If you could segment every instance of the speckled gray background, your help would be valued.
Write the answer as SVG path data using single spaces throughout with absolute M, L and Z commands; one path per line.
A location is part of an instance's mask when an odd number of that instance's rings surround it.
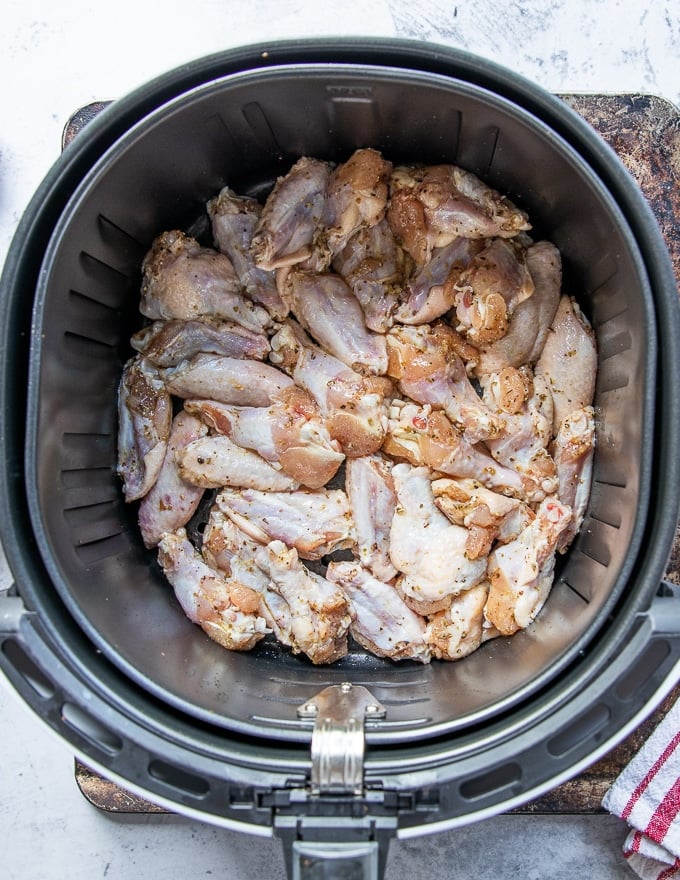
M 4 257 L 19 216 L 57 154 L 63 124 L 73 109 L 92 100 L 112 98 L 186 60 L 235 45 L 287 37 L 321 35 L 370 35 L 414 37 L 460 47 L 505 65 L 556 92 L 651 92 L 680 104 L 680 8 L 677 1 L 641 4 L 632 0 L 552 0 L 449 2 L 442 0 L 267 0 L 194 2 L 122 0 L 107 4 L 75 0 L 60 5 L 47 0 L 5 0 L 0 31 L 0 54 L 2 125 L 0 129 L 0 262 Z M 232 880 L 280 880 L 284 875 L 280 844 L 178 819 L 127 824 L 113 821 L 88 806 L 73 783 L 73 756 L 4 686 L 0 682 L 0 876 L 6 880 L 130 880 L 182 880 L 207 876 Z M 504 815 L 464 829 L 392 844 L 386 880 L 460 880 L 519 877 L 525 880 L 614 880 L 633 876 L 619 852 L 626 828 L 611 816 L 545 817 Z M 0 589 L 9 582 L 9 573 L 0 571 Z

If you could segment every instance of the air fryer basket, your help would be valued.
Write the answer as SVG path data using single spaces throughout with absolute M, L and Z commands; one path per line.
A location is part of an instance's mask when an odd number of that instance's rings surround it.
M 307 785 L 310 723 L 295 710 L 328 685 L 364 685 L 387 710 L 384 719 L 367 724 L 366 788 L 375 792 L 368 809 L 392 834 L 456 824 L 509 806 L 590 761 L 669 688 L 678 654 L 678 598 L 657 594 L 675 527 L 678 501 L 677 296 L 667 256 L 649 211 L 613 155 L 562 104 L 503 71 L 459 53 L 389 42 L 372 45 L 314 43 L 226 53 L 159 80 L 94 121 L 90 145 L 73 146 L 35 201 L 6 270 L 8 325 L 28 330 L 20 283 L 32 278 L 35 289 L 28 352 L 14 342 L 5 346 L 5 373 L 26 371 L 29 381 L 25 435 L 13 411 L 17 394 L 5 378 L 3 407 L 6 480 L 4 540 L 26 611 L 4 644 L 3 667 L 22 694 L 90 759 L 115 776 L 186 812 L 288 834 L 299 816 L 292 790 L 310 807 Z M 261 196 L 301 154 L 339 161 L 361 146 L 375 146 L 393 161 L 455 162 L 477 174 L 529 212 L 536 236 L 551 239 L 563 253 L 565 291 L 576 297 L 595 328 L 598 343 L 597 438 L 592 495 L 581 533 L 560 565 L 550 599 L 533 626 L 509 639 L 496 639 L 459 663 L 393 664 L 357 651 L 330 668 L 318 668 L 266 641 L 249 654 L 226 653 L 185 618 L 137 531 L 135 509 L 124 503 L 116 475 L 116 388 L 132 331 L 138 327 L 140 260 L 158 231 L 177 227 L 205 235 L 204 203 L 223 186 Z M 357 834 L 355 812 L 346 796 L 310 810 Z M 28 267 L 30 254 L 44 249 L 40 273 Z M 25 448 L 25 486 L 17 478 L 21 449 Z

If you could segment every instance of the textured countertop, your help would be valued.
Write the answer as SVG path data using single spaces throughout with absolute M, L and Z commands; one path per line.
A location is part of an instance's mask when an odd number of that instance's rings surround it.
M 196 57 L 241 44 L 298 36 L 367 35 L 415 38 L 459 47 L 500 63 L 557 93 L 650 93 L 680 105 L 680 10 L 676 2 L 655 2 L 646 10 L 631 0 L 517 0 L 485 0 L 456 4 L 435 0 L 351 0 L 343 4 L 317 0 L 264 0 L 181 3 L 120 0 L 105 7 L 80 0 L 58 5 L 43 0 L 6 0 L 0 37 L 3 125 L 0 135 L 0 263 L 4 258 L 17 222 L 31 196 L 58 155 L 63 124 L 75 108 L 94 100 L 116 98 L 156 75 Z M 20 702 L 2 681 L 0 685 L 0 842 L 0 876 L 12 880 L 87 878 L 166 880 L 213 875 L 239 880 L 284 878 L 280 844 L 173 817 L 162 821 L 143 816 L 136 823 L 115 821 L 90 807 L 74 784 L 73 755 Z M 593 880 L 633 877 L 619 853 L 626 829 L 619 820 L 606 815 L 568 816 L 502 816 L 462 829 L 392 844 L 386 880 L 524 877 L 533 880 L 587 876 Z M 0 589 L 9 584 L 12 576 L 0 566 Z

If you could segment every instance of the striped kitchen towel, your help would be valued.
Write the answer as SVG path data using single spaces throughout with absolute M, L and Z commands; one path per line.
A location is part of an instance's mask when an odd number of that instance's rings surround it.
M 624 843 L 623 851 L 629 865 L 643 880 L 680 880 L 680 699 L 670 709 L 640 750 L 619 775 L 603 798 L 603 807 L 627 822 L 631 829 Z

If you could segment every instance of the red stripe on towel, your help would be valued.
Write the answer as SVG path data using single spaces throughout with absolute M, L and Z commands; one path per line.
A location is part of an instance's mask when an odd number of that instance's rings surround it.
M 670 826 L 677 816 L 678 812 L 678 806 L 680 795 L 680 778 L 676 778 L 673 784 L 668 790 L 656 809 L 647 826 L 646 830 L 646 834 L 658 843 L 661 844 Z
M 639 800 L 644 791 L 675 750 L 680 742 L 680 729 L 676 733 L 660 755 L 636 787 L 630 797 L 621 815 L 622 819 L 626 820 Z

